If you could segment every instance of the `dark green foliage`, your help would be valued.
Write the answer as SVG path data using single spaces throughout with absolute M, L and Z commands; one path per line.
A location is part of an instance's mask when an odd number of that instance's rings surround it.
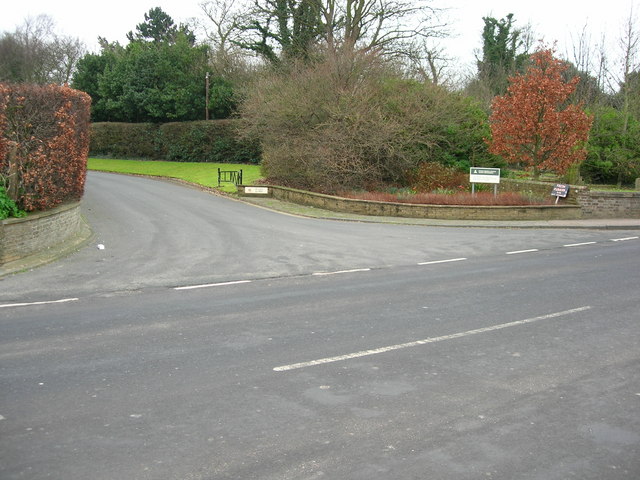
M 144 16 L 145 22 L 138 24 L 135 32 L 129 32 L 126 37 L 130 42 L 139 41 L 149 41 L 159 43 L 161 42 L 174 43 L 180 34 L 184 35 L 189 41 L 191 45 L 195 45 L 195 36 L 186 25 L 176 26 L 172 18 L 158 6 L 149 10 Z
M 522 45 L 521 31 L 513 28 L 513 14 L 508 14 L 505 18 L 498 20 L 492 17 L 482 17 L 485 24 L 482 35 L 483 43 L 483 55 L 482 60 L 478 62 L 478 74 L 480 78 L 488 83 L 494 95 L 505 93 L 508 83 L 508 77 L 523 67 L 527 55 L 518 52 Z
M 243 141 L 238 138 L 237 122 L 230 120 L 187 122 L 177 123 L 168 123 L 160 126 L 160 151 L 163 159 L 177 161 L 227 163 L 259 163 L 260 155 L 257 144 L 249 141 Z
M 217 120 L 215 121 L 178 122 L 159 125 L 153 124 L 135 124 L 103 122 L 92 124 L 91 147 L 91 155 L 121 158 L 142 158 L 178 161 L 228 163 L 259 163 L 260 153 L 257 142 L 239 138 L 236 120 Z
M 625 118 L 624 113 L 613 108 L 603 107 L 596 111 L 587 149 L 588 153 L 587 159 L 581 164 L 580 173 L 587 182 L 591 183 L 614 184 L 632 184 L 636 178 L 640 177 L 640 122 L 633 117 L 629 117 L 625 126 Z
M 102 122 L 92 124 L 91 133 L 90 154 L 94 156 L 108 156 L 116 158 L 143 158 L 152 159 L 158 157 L 158 144 L 157 140 L 159 128 L 157 124 L 145 123 Z
M 175 43 L 163 43 L 133 42 L 116 55 L 115 62 L 109 64 L 98 80 L 98 98 L 95 111 L 105 114 L 104 120 L 134 122 L 161 122 L 181 120 L 193 120 L 204 117 L 205 99 L 205 78 L 207 51 L 206 47 L 192 47 L 184 36 L 179 35 Z
M 6 189 L 2 186 L 0 186 L 0 220 L 5 219 L 9 217 L 22 217 L 26 216 L 26 212 L 19 209 L 14 201 L 7 196 Z
M 206 118 L 206 85 L 205 78 L 209 69 L 208 60 L 209 51 L 206 45 L 194 45 L 195 37 L 185 26 L 176 27 L 169 16 L 157 8 L 145 15 L 146 22 L 138 25 L 136 33 L 128 35 L 130 42 L 126 47 L 101 39 L 101 54 L 88 54 L 80 60 L 73 81 L 73 86 L 89 94 L 93 98 L 92 117 L 93 122 L 162 123 L 177 121 L 192 121 Z M 213 118 L 228 118 L 236 108 L 234 87 L 229 81 L 215 76 L 210 83 L 209 108 Z
M 456 99 L 458 114 L 442 127 L 442 139 L 433 150 L 430 157 L 431 161 L 436 161 L 444 165 L 453 166 L 462 170 L 467 170 L 472 166 L 497 167 L 505 167 L 506 163 L 503 159 L 489 153 L 484 139 L 490 137 L 490 129 L 487 114 L 475 100 L 458 94 L 451 94 L 452 98 Z
M 106 49 L 103 47 L 102 53 L 98 54 L 89 53 L 79 60 L 77 66 L 77 70 L 73 77 L 72 85 L 75 89 L 86 92 L 92 98 L 91 113 L 91 117 L 93 121 L 105 121 L 109 118 L 106 109 L 107 102 L 102 97 L 100 90 L 101 79 L 107 68 L 111 68 L 115 64 L 116 58 L 115 52 L 111 49 Z

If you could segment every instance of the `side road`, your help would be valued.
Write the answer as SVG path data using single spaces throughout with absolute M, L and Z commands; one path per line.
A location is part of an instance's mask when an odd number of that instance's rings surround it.
M 484 228 L 521 228 L 602 229 L 621 229 L 625 230 L 634 229 L 640 229 L 640 219 L 630 219 L 626 218 L 612 219 L 551 220 L 547 221 L 505 221 L 483 220 L 449 220 L 372 216 L 351 214 L 338 212 L 284 202 L 273 198 L 253 197 L 241 197 L 240 201 L 283 213 L 322 219 L 362 222 L 450 227 L 471 228 L 475 227 Z
M 420 219 L 410 218 L 370 216 L 343 213 L 279 201 L 271 198 L 253 197 L 238 197 L 224 196 L 229 199 L 235 200 L 241 203 L 284 214 L 310 218 L 363 223 L 380 224 L 391 224 L 436 227 L 481 228 L 530 229 L 553 229 L 632 230 L 640 229 L 640 219 L 606 219 L 535 221 L 489 221 Z M 95 225 L 88 225 L 76 239 L 27 258 L 4 264 L 0 266 L 0 278 L 7 275 L 27 270 L 56 261 L 80 249 L 97 238 L 90 229 Z M 210 194 L 220 196 L 217 191 L 179 181 L 174 181 L 163 179 L 170 183 L 207 192 Z M 103 174 L 108 178 L 110 174 Z M 158 181 L 158 177 L 153 180 Z

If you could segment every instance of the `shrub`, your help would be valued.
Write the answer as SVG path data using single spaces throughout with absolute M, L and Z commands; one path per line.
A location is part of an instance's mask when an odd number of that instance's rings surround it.
M 351 57 L 345 56 L 338 58 L 329 57 L 321 62 L 293 67 L 285 72 L 269 73 L 258 79 L 249 91 L 241 108 L 241 115 L 247 130 L 262 141 L 264 174 L 272 181 L 291 186 L 329 192 L 347 188 L 366 188 L 372 184 L 406 184 L 405 173 L 427 160 L 440 160 L 456 163 L 466 157 L 467 161 L 481 157 L 481 153 L 469 150 L 474 143 L 470 139 L 476 137 L 479 150 L 487 151 L 480 141 L 484 134 L 481 112 L 461 97 L 432 84 L 424 84 L 399 77 L 394 70 L 373 55 L 363 55 Z M 450 148 L 454 141 L 463 138 L 462 132 L 472 128 L 478 130 L 456 145 L 455 151 Z
M 83 194 L 86 175 L 86 162 L 89 146 L 89 130 L 90 96 L 65 86 L 49 85 L 45 86 L 0 84 L 0 178 L 6 187 L 9 197 L 15 201 L 18 207 L 27 211 L 50 209 L 68 200 L 79 199 Z
M 249 140 L 240 139 L 237 130 L 237 122 L 232 120 L 217 120 L 215 121 L 202 121 L 167 123 L 160 126 L 159 147 L 162 158 L 168 160 L 196 162 L 229 163 L 259 163 L 260 155 L 257 142 Z
M 640 122 L 634 116 L 625 116 L 623 112 L 610 107 L 602 107 L 595 110 L 595 118 L 588 145 L 588 157 L 580 166 L 580 174 L 590 183 L 603 183 L 634 184 L 635 178 L 640 177 Z
M 418 192 L 431 192 L 440 189 L 457 191 L 466 190 L 469 185 L 469 179 L 468 174 L 457 168 L 445 166 L 439 163 L 433 162 L 422 162 L 416 169 L 409 173 L 408 177 L 409 183 L 414 190 Z
M 259 163 L 261 156 L 258 143 L 250 139 L 244 139 L 239 136 L 237 129 L 238 122 L 233 120 L 216 120 L 210 121 L 176 122 L 157 125 L 148 123 L 139 124 L 111 122 L 93 123 L 92 129 L 90 154 L 98 156 L 108 156 L 122 158 L 144 158 L 160 160 L 223 163 Z
M 101 123 L 93 123 L 91 127 L 91 138 L 90 149 L 91 155 L 102 156 L 109 156 L 117 158 L 145 158 L 150 159 L 157 158 L 158 154 L 157 142 L 158 130 L 158 125 L 146 123 L 99 122 Z
M 0 220 L 10 217 L 22 217 L 26 215 L 26 213 L 18 208 L 16 204 L 12 199 L 7 196 L 6 189 L 2 186 L 0 186 Z

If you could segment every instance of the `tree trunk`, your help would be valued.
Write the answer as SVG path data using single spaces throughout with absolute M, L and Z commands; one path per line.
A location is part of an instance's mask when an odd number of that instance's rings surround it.
M 18 169 L 17 152 L 17 144 L 13 144 L 10 148 L 8 155 L 8 165 L 9 163 L 8 175 L 7 196 L 16 203 L 18 199 L 19 173 Z

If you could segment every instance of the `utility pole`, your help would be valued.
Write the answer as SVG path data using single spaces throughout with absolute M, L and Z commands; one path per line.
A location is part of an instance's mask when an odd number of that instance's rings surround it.
M 205 119 L 209 121 L 209 76 L 210 76 L 209 72 L 206 72 L 205 79 L 206 90 L 205 97 L 205 106 L 206 104 L 205 113 Z

